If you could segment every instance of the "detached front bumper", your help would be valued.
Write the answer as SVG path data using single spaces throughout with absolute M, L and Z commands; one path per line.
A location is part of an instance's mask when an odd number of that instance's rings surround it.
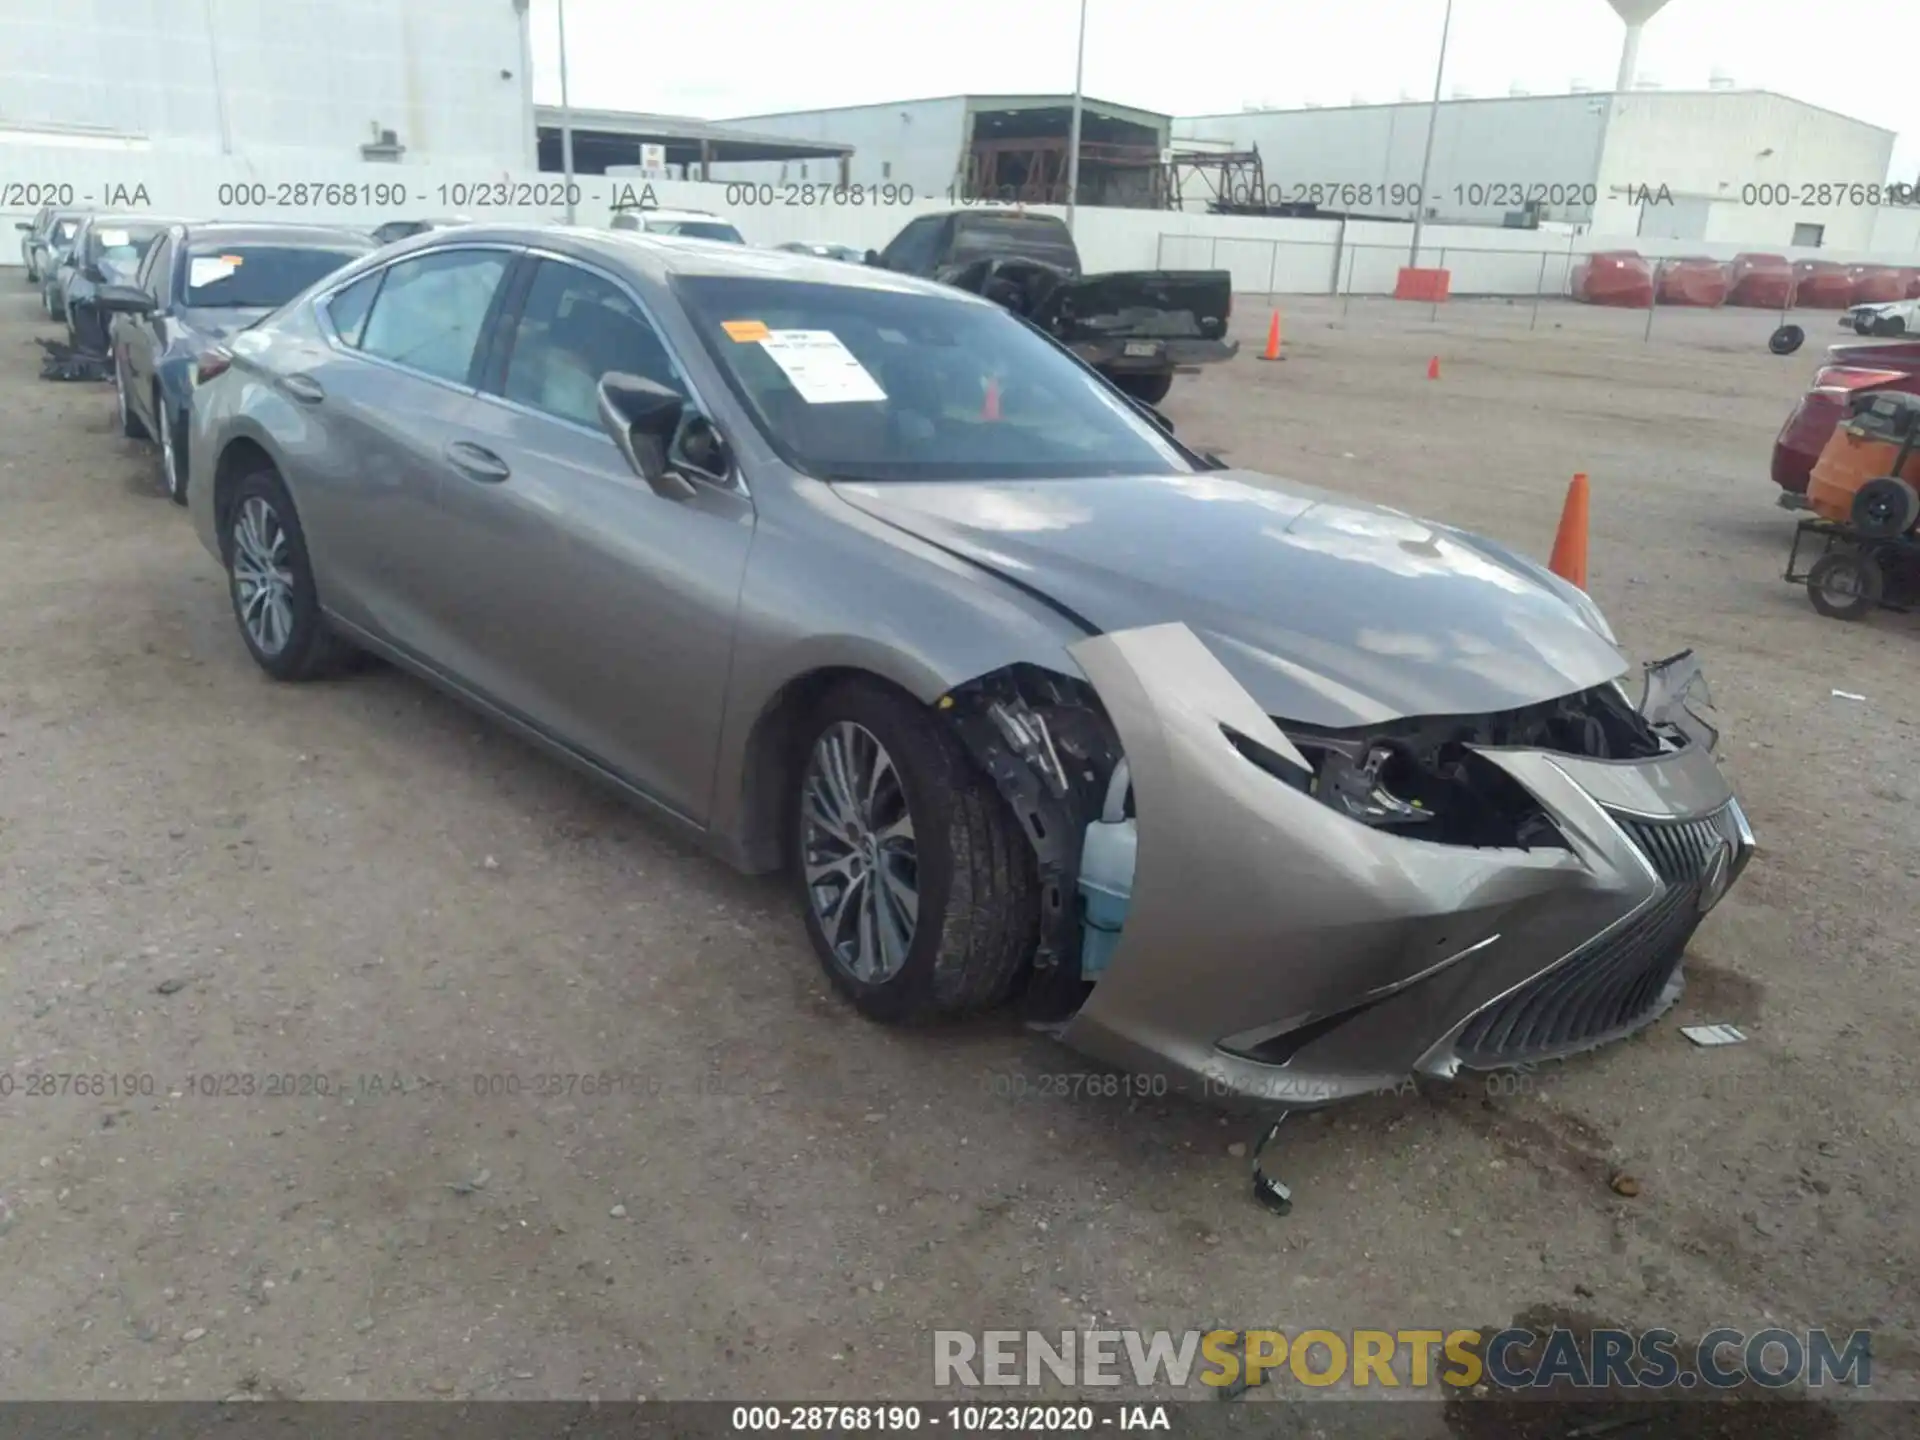
M 1082 360 L 1098 369 L 1113 373 L 1157 373 L 1169 370 L 1191 369 L 1232 359 L 1239 351 L 1239 342 L 1196 338 L 1170 339 L 1134 337 L 1071 344 L 1069 348 Z
M 1571 848 L 1481 849 L 1406 839 L 1372 830 L 1257 768 L 1227 738 L 1223 726 L 1285 757 L 1294 746 L 1188 629 L 1171 624 L 1096 637 L 1073 648 L 1117 730 L 1131 769 L 1140 838 L 1130 909 L 1110 967 L 1060 1034 L 1064 1042 L 1126 1071 L 1167 1076 L 1171 1085 L 1215 1102 L 1307 1108 L 1397 1085 L 1411 1075 L 1441 1077 L 1562 1057 L 1621 1037 L 1651 1022 L 1679 997 L 1681 953 L 1701 917 L 1721 898 L 1753 853 L 1753 834 L 1706 743 L 1648 761 L 1609 762 L 1535 750 L 1482 750 L 1546 808 Z

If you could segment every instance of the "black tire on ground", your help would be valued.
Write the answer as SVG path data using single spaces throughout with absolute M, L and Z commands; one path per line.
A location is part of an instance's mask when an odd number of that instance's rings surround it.
M 1783 356 L 1795 353 L 1804 344 L 1805 332 L 1800 326 L 1788 324 L 1780 327 L 1771 335 L 1768 344 L 1771 353 Z
M 1911 484 L 1899 477 L 1885 476 L 1868 480 L 1853 497 L 1850 519 L 1854 527 L 1868 537 L 1878 539 L 1905 535 L 1920 519 L 1920 495 Z
M 297 511 L 278 473 L 268 464 L 240 476 L 222 520 L 221 551 L 228 571 L 230 599 L 244 643 L 258 665 L 276 680 L 296 682 L 322 678 L 348 668 L 356 648 L 330 628 L 322 612 Z M 240 585 L 235 576 L 236 531 L 252 498 L 264 503 L 284 538 L 284 564 L 292 579 L 290 600 L 292 621 L 286 641 L 270 653 L 256 641 L 243 618 Z
M 890 1023 L 913 1023 L 987 1010 L 1007 999 L 1038 943 L 1039 891 L 1034 854 L 1012 811 L 948 726 L 919 703 L 876 682 L 855 680 L 838 685 L 821 699 L 801 731 L 789 808 L 793 870 L 808 936 L 831 983 L 867 1017 Z M 802 811 L 815 743 L 841 721 L 860 726 L 884 748 L 897 773 L 914 833 L 918 912 L 904 962 L 894 975 L 876 983 L 856 976 L 836 954 L 821 926 L 805 876 L 807 853 Z
M 1884 588 L 1884 575 L 1876 558 L 1863 550 L 1824 554 L 1810 569 L 1806 583 L 1811 604 L 1823 615 L 1840 620 L 1858 620 L 1877 608 Z
M 114 375 L 116 390 L 116 402 L 120 433 L 125 439 L 143 440 L 149 438 L 148 431 L 132 408 L 127 388 L 127 379 L 121 357 L 115 356 Z
M 1156 405 L 1166 398 L 1171 388 L 1174 377 L 1171 372 L 1158 373 L 1121 373 L 1111 377 L 1116 386 L 1124 393 L 1149 405 Z

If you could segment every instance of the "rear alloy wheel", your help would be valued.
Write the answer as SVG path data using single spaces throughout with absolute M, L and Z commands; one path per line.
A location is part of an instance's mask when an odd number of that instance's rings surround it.
M 145 426 L 132 411 L 129 399 L 123 358 L 116 354 L 114 371 L 117 420 L 120 433 L 125 438 L 139 440 L 148 439 L 148 432 Z
M 1884 575 L 1876 558 L 1866 552 L 1848 551 L 1823 555 L 1811 568 L 1806 582 L 1810 601 L 1816 610 L 1830 618 L 1852 621 L 1862 618 L 1878 606 L 1884 589 Z
M 154 411 L 160 434 L 160 452 L 164 483 L 168 496 L 176 505 L 185 506 L 187 502 L 187 477 L 184 454 L 180 451 L 176 439 L 177 425 L 171 418 L 163 396 L 156 391 L 154 402 Z
M 871 1019 L 910 1022 L 983 1010 L 1006 999 L 1038 940 L 1038 884 L 1032 851 L 1005 802 L 944 722 L 910 699 L 872 682 L 850 682 L 830 692 L 814 712 L 799 763 L 795 821 L 796 855 L 806 927 L 823 968 L 834 986 Z
M 229 570 L 231 603 L 245 643 L 256 662 L 275 679 L 300 682 L 334 672 L 351 653 L 351 647 L 329 628 L 320 607 L 305 542 L 292 501 L 275 470 L 263 468 L 243 476 L 237 484 L 223 540 Z

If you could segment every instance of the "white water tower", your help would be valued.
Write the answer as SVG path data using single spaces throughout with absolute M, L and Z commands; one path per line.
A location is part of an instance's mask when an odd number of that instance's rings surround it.
M 1615 88 L 1619 93 L 1634 90 L 1641 38 L 1646 24 L 1672 0 L 1607 0 L 1627 26 Z

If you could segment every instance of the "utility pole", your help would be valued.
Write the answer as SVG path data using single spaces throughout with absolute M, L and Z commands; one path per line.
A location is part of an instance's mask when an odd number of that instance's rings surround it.
M 1419 266 L 1419 253 L 1424 227 L 1432 162 L 1441 108 L 1442 87 L 1454 0 L 1447 0 L 1429 120 L 1428 131 L 1417 199 L 1415 221 L 1409 265 Z
M 1079 25 L 1075 79 L 1071 114 L 1067 176 L 1066 223 L 1071 234 L 1073 228 L 1079 183 L 1079 171 L 1082 125 L 1084 58 L 1088 0 L 1080 0 Z
M 557 0 L 562 157 L 566 204 L 566 223 L 570 226 L 575 224 L 573 135 L 568 83 L 565 19 L 566 0 Z

